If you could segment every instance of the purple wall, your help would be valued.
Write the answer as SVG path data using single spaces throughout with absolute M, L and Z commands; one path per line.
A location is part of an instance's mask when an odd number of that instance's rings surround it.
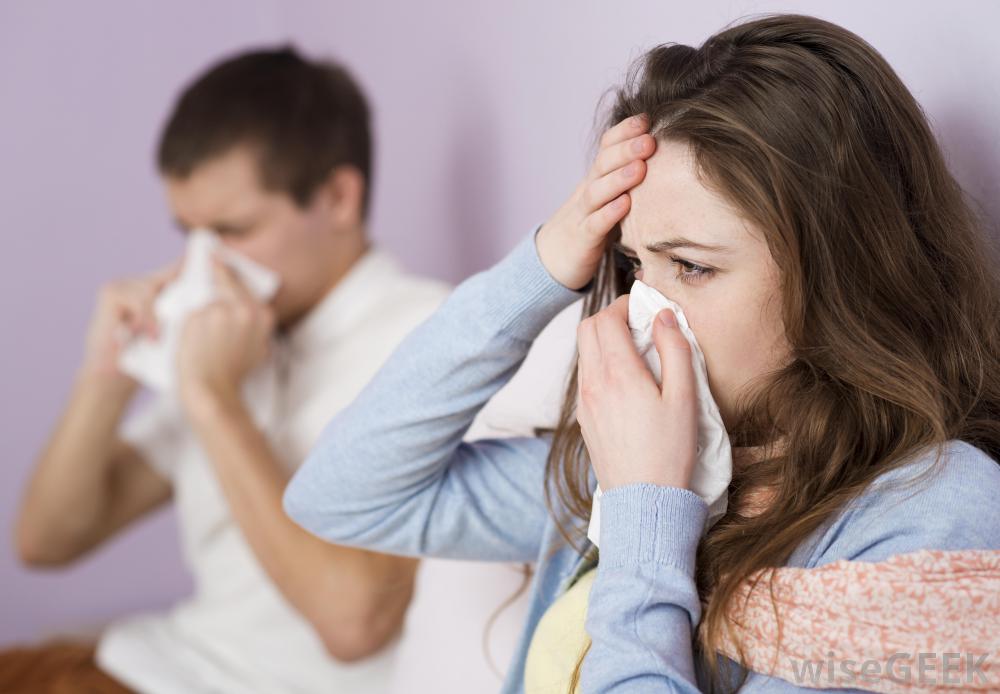
M 308 51 L 345 59 L 366 87 L 376 110 L 378 145 L 373 234 L 413 269 L 454 281 L 489 264 L 559 204 L 585 168 L 596 101 L 643 49 L 663 40 L 696 43 L 739 16 L 766 11 L 795 11 L 821 15 L 856 31 L 878 47 L 908 83 L 931 116 L 960 178 L 995 221 L 1000 218 L 1000 97 L 994 87 L 1000 74 L 1000 53 L 994 49 L 1000 6 L 992 2 L 922 4 L 918 13 L 912 3 L 615 2 L 487 3 L 435 0 L 426 3 L 212 2 L 135 3 L 106 1 L 89 3 L 5 2 L 0 9 L 0 223 L 3 243 L 0 301 L 10 326 L 3 332 L 0 390 L 5 458 L 0 478 L 0 644 L 37 637 L 54 629 L 99 623 L 124 610 L 166 603 L 189 587 L 176 548 L 173 516 L 163 513 L 65 573 L 41 574 L 20 569 L 9 541 L 18 495 L 34 457 L 60 408 L 81 351 L 84 330 L 99 282 L 155 267 L 178 252 L 181 238 L 171 229 L 151 159 L 155 136 L 176 91 L 191 75 L 224 53 L 289 37 Z

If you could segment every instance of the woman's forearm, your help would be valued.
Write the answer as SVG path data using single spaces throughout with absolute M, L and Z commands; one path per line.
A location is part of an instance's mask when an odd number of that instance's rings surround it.
M 692 647 L 694 629 L 700 620 L 701 608 L 694 578 L 696 549 L 707 517 L 707 504 L 693 492 L 681 488 L 642 483 L 610 489 L 602 496 L 600 555 L 596 576 L 589 599 L 585 628 L 593 641 L 581 667 L 581 690 L 635 694 L 643 692 L 698 692 Z
M 487 494 L 503 495 L 505 490 L 522 502 L 526 494 L 541 495 L 541 477 L 532 474 L 505 478 L 527 457 L 544 460 L 544 441 L 462 443 L 463 437 L 480 408 L 513 376 L 538 333 L 558 312 L 583 295 L 556 282 L 539 261 L 532 231 L 498 264 L 460 284 L 436 312 L 399 345 L 387 362 L 351 405 L 333 418 L 286 490 L 284 504 L 290 516 L 309 530 L 329 540 L 404 554 L 434 554 L 439 539 L 441 552 L 462 552 L 462 547 L 446 548 L 445 539 L 429 532 L 432 523 L 443 529 L 450 517 L 441 507 L 464 504 L 483 517 L 494 500 L 483 497 Z M 528 489 L 537 481 L 538 490 Z

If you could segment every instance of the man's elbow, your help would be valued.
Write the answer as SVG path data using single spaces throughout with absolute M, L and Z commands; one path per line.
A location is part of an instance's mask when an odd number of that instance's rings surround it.
M 344 663 L 353 663 L 363 661 L 376 655 L 398 638 L 403 626 L 402 620 L 386 627 L 379 627 L 369 619 L 365 621 L 347 625 L 342 623 L 332 627 L 319 629 L 319 634 L 328 655 L 335 660 Z
M 74 555 L 60 550 L 57 544 L 46 538 L 28 523 L 22 521 L 16 526 L 14 541 L 18 558 L 23 565 L 32 569 L 55 568 L 67 565 L 73 560 Z
M 348 615 L 329 616 L 324 622 L 313 621 L 329 655 L 338 661 L 347 662 L 356 662 L 373 656 L 388 646 L 399 637 L 404 627 L 405 620 L 415 589 L 414 577 L 417 564 L 416 560 L 402 560 L 393 558 L 400 573 L 394 574 L 393 582 L 398 581 L 392 591 L 384 591 L 361 598 L 352 605 L 354 611 Z
M 30 568 L 41 568 L 51 565 L 51 558 L 47 556 L 43 549 L 42 545 L 29 535 L 19 529 L 15 533 L 14 542 L 18 559 L 23 566 Z
M 324 514 L 317 512 L 315 501 L 308 488 L 309 483 L 304 480 L 304 474 L 301 467 L 287 484 L 282 495 L 282 507 L 285 515 L 302 528 L 317 536 L 321 536 Z

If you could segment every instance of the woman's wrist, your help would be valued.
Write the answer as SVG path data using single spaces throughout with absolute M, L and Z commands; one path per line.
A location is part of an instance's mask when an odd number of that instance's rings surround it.
M 574 263 L 571 254 L 567 253 L 568 240 L 560 237 L 559 229 L 551 221 L 542 225 L 536 230 L 535 241 L 537 254 L 541 263 L 551 277 L 565 287 L 574 291 L 585 292 L 590 288 L 597 267 L 580 268 L 579 263 Z
M 491 268 L 470 280 L 476 283 L 482 296 L 485 310 L 499 330 L 521 340 L 532 341 L 553 318 L 566 307 L 585 296 L 586 292 L 571 289 L 562 284 L 551 275 L 540 259 L 536 244 L 536 235 L 541 227 L 535 227 L 504 258 Z
M 604 567 L 619 567 L 647 563 L 669 565 L 693 576 L 695 562 L 695 553 L 707 520 L 708 506 L 702 498 L 688 489 L 643 483 L 637 483 L 604 491 L 601 498 L 600 561 Z

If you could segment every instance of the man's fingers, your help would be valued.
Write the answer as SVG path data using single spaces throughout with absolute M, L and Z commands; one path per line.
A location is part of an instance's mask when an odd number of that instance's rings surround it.
M 148 283 L 136 280 L 132 280 L 106 288 L 105 300 L 111 307 L 116 324 L 125 328 L 125 332 L 128 336 L 143 334 L 155 338 L 157 333 L 156 319 L 153 309 L 155 294 Z
M 146 324 L 150 313 L 147 309 L 145 300 L 140 295 L 121 293 L 115 299 L 117 322 L 125 325 L 133 333 L 146 332 Z
M 185 261 L 184 255 L 176 258 L 170 263 L 154 273 L 154 277 L 159 281 L 172 279 L 178 275 Z

